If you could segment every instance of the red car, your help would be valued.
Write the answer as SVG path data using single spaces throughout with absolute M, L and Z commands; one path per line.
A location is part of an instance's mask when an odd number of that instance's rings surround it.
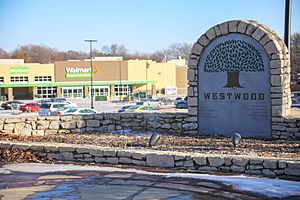
M 38 112 L 40 109 L 40 105 L 37 103 L 27 103 L 29 104 L 25 104 L 25 105 L 20 107 L 20 110 L 24 112 Z

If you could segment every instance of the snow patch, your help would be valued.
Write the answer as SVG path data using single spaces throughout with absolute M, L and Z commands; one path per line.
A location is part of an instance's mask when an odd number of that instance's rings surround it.
M 5 170 L 7 169 L 0 168 L 0 174 L 10 174 L 12 172 L 9 170 Z

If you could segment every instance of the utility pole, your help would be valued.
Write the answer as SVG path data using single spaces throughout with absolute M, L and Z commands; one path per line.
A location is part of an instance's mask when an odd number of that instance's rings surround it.
M 92 44 L 93 42 L 97 42 L 97 40 L 93 40 L 89 39 L 91 40 L 84 40 L 84 42 L 89 42 L 90 44 L 90 68 L 91 72 L 89 73 L 91 73 L 90 82 L 90 89 L 91 105 L 91 109 L 94 109 L 93 102 L 93 69 L 92 60 L 93 56 L 92 49 Z
M 146 99 L 148 95 L 147 96 L 148 88 L 148 70 L 150 65 L 147 61 L 146 64 Z
M 285 18 L 284 22 L 285 20 L 284 27 L 284 41 L 290 53 L 290 40 L 291 36 L 290 38 L 291 32 L 291 6 L 292 0 L 285 0 Z
M 119 100 L 122 101 L 123 87 L 121 86 L 122 82 L 121 75 L 122 75 L 121 66 L 121 62 L 120 58 L 118 62 L 119 66 L 119 77 L 120 79 L 118 91 L 119 91 Z

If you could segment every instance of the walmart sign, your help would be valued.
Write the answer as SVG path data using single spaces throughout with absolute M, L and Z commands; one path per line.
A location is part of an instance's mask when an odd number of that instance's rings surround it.
M 98 72 L 98 68 L 95 66 L 93 66 L 91 70 L 91 67 L 81 68 L 83 67 L 69 67 L 65 68 L 66 73 L 65 76 L 67 78 L 87 78 L 91 77 L 92 72 L 94 74 Z
M 9 68 L 9 72 L 10 74 L 19 75 L 24 75 L 26 74 L 27 76 L 28 72 L 28 67 L 23 67 L 25 66 L 20 67 L 18 66 L 14 66 L 16 67 L 11 67 Z

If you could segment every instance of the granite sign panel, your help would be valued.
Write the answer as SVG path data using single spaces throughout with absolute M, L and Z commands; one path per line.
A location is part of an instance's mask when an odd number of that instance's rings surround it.
M 199 133 L 223 135 L 230 135 L 235 132 L 241 133 L 243 136 L 264 137 L 271 137 L 271 106 L 270 63 L 268 55 L 263 46 L 251 37 L 243 34 L 235 33 L 217 37 L 217 38 L 210 42 L 208 46 L 204 49 L 199 60 L 198 67 L 198 85 L 199 91 L 198 95 L 199 115 Z

